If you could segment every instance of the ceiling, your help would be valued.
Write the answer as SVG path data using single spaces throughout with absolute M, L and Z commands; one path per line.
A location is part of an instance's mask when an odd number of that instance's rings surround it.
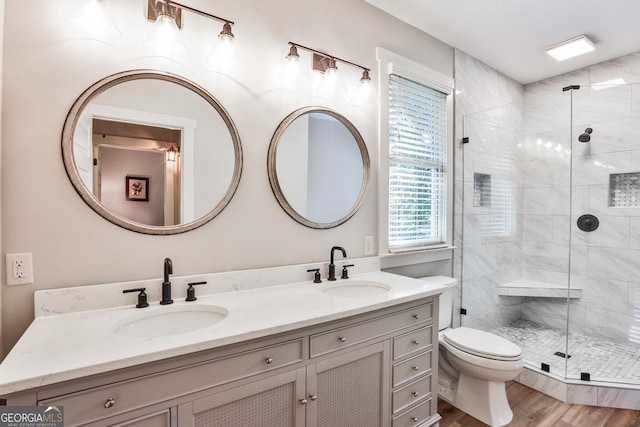
M 365 1 L 418 28 L 449 45 L 461 50 L 523 84 L 534 82 L 632 53 L 640 52 L 640 0 L 366 0 Z M 582 34 L 587 35 L 596 45 L 596 50 L 582 56 L 558 62 L 546 54 L 546 48 Z

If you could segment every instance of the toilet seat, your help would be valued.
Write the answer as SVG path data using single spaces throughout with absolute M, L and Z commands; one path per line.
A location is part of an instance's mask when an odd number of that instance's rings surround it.
M 463 352 L 484 358 L 505 361 L 516 361 L 522 358 L 522 354 L 521 349 L 513 343 L 499 336 L 483 331 L 465 327 L 444 330 L 441 335 L 444 341 L 451 346 Z

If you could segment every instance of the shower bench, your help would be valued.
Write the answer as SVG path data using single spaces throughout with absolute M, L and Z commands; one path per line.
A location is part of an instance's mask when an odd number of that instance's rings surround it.
M 582 297 L 582 288 L 572 286 L 569 289 L 566 285 L 562 285 L 534 280 L 522 279 L 518 279 L 498 286 L 498 295 L 507 296 L 524 296 L 531 297 L 554 298 L 566 298 L 568 297 L 573 299 Z

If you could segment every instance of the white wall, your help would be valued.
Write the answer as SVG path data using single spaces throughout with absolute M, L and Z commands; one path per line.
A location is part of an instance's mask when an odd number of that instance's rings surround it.
M 123 149 L 104 145 L 100 148 L 101 178 L 101 190 L 100 199 L 103 205 L 112 212 L 142 224 L 161 226 L 165 224 L 164 210 L 165 206 L 165 153 L 161 151 Z M 126 181 L 126 176 L 143 177 L 149 178 L 147 189 L 148 200 L 144 201 L 136 200 L 128 200 L 125 195 Z M 108 136 L 104 138 L 106 143 L 123 138 Z
M 169 59 L 150 55 L 142 43 L 151 26 L 145 19 L 146 0 L 110 0 L 101 2 L 119 26 L 124 36 L 116 41 L 88 40 L 73 33 L 65 21 L 76 0 L 26 0 L 7 2 L 6 9 L 2 106 L 2 252 L 33 252 L 35 284 L 10 288 L 2 284 L 2 321 L 5 350 L 10 348 L 33 319 L 33 290 L 160 277 L 163 257 L 172 257 L 175 275 L 243 269 L 326 260 L 332 245 L 343 245 L 351 258 L 363 256 L 363 236 L 376 235 L 378 102 L 353 103 L 348 89 L 329 94 L 315 91 L 310 73 L 299 82 L 280 78 L 289 40 L 319 49 L 370 68 L 375 80 L 378 76 L 374 49 L 379 45 L 447 75 L 453 75 L 453 49 L 359 0 L 296 1 L 292 0 L 190 1 L 188 5 L 235 21 L 235 59 L 224 73 L 206 70 L 204 58 L 222 25 L 185 12 L 182 35 L 189 47 L 188 57 Z M 66 113 L 82 90 L 111 73 L 138 68 L 160 69 L 181 75 L 210 91 L 229 112 L 238 129 L 244 149 L 244 169 L 239 187 L 229 206 L 210 223 L 194 231 L 176 236 L 149 236 L 121 229 L 92 211 L 78 196 L 66 176 L 60 153 L 60 136 Z M 266 158 L 269 141 L 278 124 L 289 112 L 307 105 L 325 105 L 345 115 L 361 132 L 372 157 L 373 181 L 360 211 L 348 222 L 333 230 L 312 230 L 293 221 L 279 206 L 269 187 Z M 359 78 L 359 70 L 340 64 L 339 78 L 346 89 Z M 303 67 L 311 62 L 307 53 L 300 52 Z

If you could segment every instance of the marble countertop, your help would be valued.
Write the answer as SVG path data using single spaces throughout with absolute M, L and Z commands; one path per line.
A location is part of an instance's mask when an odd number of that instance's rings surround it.
M 360 314 L 441 293 L 444 287 L 436 281 L 430 282 L 378 271 L 353 275 L 350 279 L 333 282 L 337 286 L 354 281 L 376 281 L 390 286 L 390 291 L 368 296 L 349 297 L 332 295 L 321 291 L 328 283 L 300 282 L 199 296 L 196 303 L 176 299 L 172 307 L 192 304 L 221 306 L 229 312 L 227 318 L 216 324 L 185 333 L 155 337 L 131 337 L 115 334 L 114 330 L 117 324 L 130 316 L 166 310 L 168 306 L 158 305 L 157 300 L 149 299 L 150 306 L 141 310 L 131 305 L 39 316 L 32 323 L 15 346 L 0 365 L 0 396 L 87 376 L 250 340 Z

